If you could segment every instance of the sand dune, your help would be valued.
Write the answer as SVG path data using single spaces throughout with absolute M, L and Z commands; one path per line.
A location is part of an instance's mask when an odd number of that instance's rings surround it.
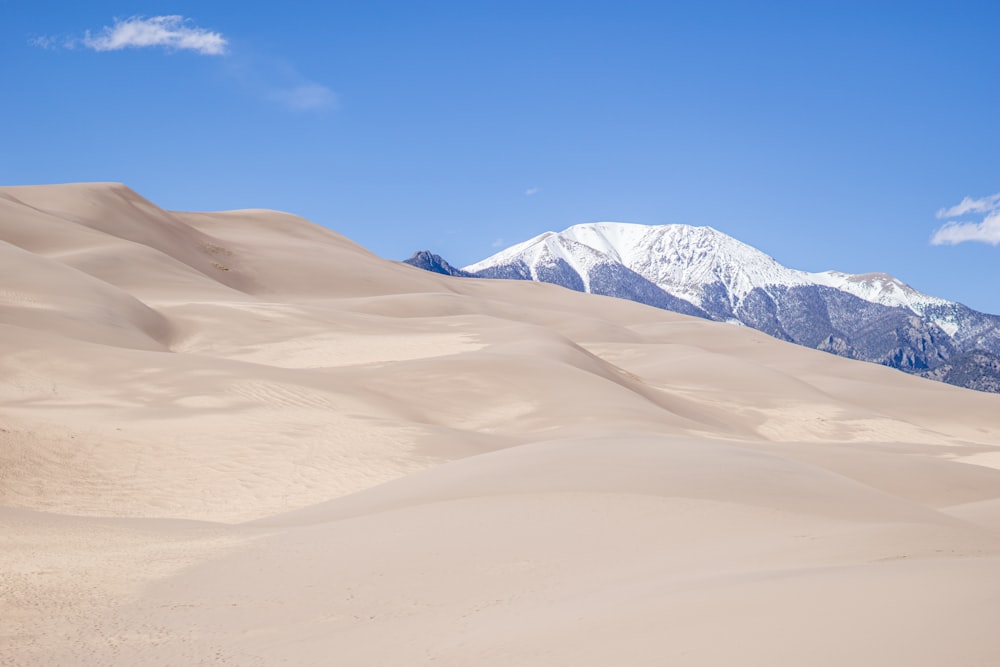
M 758 332 L 534 283 L 447 278 L 381 259 L 337 234 L 289 214 L 254 210 L 211 213 L 166 212 L 120 184 L 0 187 L 0 589 L 0 663 L 7 664 L 693 665 L 1000 664 L 1000 596 L 1000 396 L 973 392 L 776 341 Z

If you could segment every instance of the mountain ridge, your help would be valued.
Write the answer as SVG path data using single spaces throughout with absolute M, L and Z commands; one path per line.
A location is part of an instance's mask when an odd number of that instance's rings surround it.
M 529 280 L 558 284 L 574 290 L 624 298 L 684 314 L 749 326 L 784 340 L 851 358 L 872 362 L 942 380 L 962 378 L 958 385 L 978 389 L 995 384 L 978 380 L 974 368 L 977 360 L 982 361 L 983 378 L 992 376 L 991 356 L 967 354 L 980 349 L 985 355 L 1000 355 L 1000 316 L 981 313 L 959 303 L 923 293 L 886 273 L 850 274 L 838 271 L 807 272 L 786 267 L 764 252 L 715 229 L 681 224 L 650 226 L 633 223 L 601 222 L 577 224 L 559 232 L 545 232 L 448 275 Z M 964 355 L 960 372 L 928 373 L 957 355 Z

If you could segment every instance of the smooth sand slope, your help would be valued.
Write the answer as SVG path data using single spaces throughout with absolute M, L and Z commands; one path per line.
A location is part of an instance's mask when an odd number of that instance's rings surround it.
M 997 665 L 1000 654 L 1000 396 L 972 392 L 779 342 L 757 332 L 535 283 L 449 279 L 378 258 L 335 233 L 288 214 L 257 210 L 208 214 L 165 212 L 120 184 L 74 184 L 0 189 L 0 665 L 236 665 Z

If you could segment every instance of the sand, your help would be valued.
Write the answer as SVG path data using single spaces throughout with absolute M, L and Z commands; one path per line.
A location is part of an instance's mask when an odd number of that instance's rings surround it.
M 536 283 L 453 279 L 383 260 L 336 233 L 289 214 L 257 210 L 205 213 L 166 212 L 119 183 L 0 187 L 0 664 L 133 665 L 223 664 L 370 665 L 996 665 L 1000 656 L 1000 398 L 783 343 L 758 332 Z

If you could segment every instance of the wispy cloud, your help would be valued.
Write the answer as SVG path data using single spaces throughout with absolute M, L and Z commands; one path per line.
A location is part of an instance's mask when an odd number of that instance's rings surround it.
M 505 243 L 504 239 L 502 238 L 496 238 L 491 245 L 492 248 L 500 248 L 504 247 Z
M 330 109 L 336 108 L 338 100 L 334 92 L 322 84 L 311 82 L 297 85 L 287 88 L 274 89 L 268 94 L 269 98 L 280 103 L 290 109 L 296 111 L 306 111 Z
M 248 93 L 277 104 L 293 112 L 319 112 L 338 108 L 338 97 L 329 87 L 306 77 L 291 63 L 284 59 L 243 52 L 226 59 L 227 75 Z
M 221 33 L 203 29 L 194 25 L 190 20 L 178 15 L 169 15 L 145 18 L 137 16 L 122 20 L 116 19 L 113 26 L 106 26 L 95 35 L 87 31 L 82 40 L 84 46 L 96 51 L 115 51 L 130 48 L 144 48 L 161 47 L 171 50 L 189 50 L 204 55 L 222 55 L 226 53 L 228 42 Z
M 30 38 L 28 42 L 30 45 L 35 47 L 50 50 L 55 50 L 61 47 L 64 48 L 72 48 L 72 40 L 61 39 L 57 37 L 44 35 Z
M 535 195 L 542 191 L 537 187 L 530 187 L 524 191 L 524 196 L 530 197 Z
M 931 240 L 931 245 L 952 245 L 965 242 L 980 242 L 995 245 L 1000 244 L 1000 193 L 977 199 L 966 197 L 957 205 L 938 211 L 937 216 L 939 220 L 953 218 L 936 230 Z M 973 220 L 953 219 L 973 216 Z

